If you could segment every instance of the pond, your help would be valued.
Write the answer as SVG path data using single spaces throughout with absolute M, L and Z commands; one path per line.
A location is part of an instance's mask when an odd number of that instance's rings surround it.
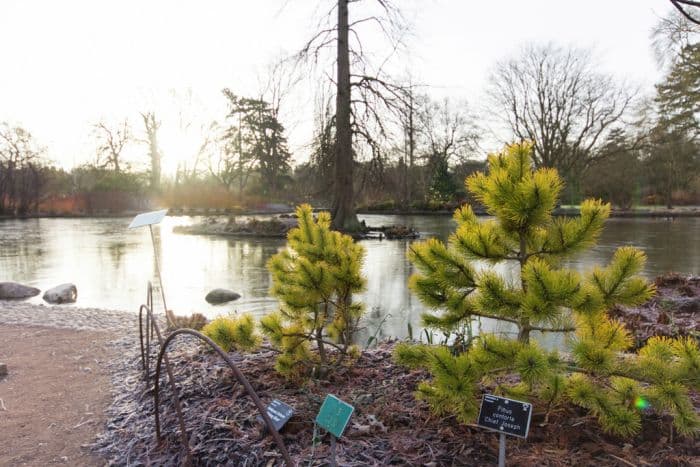
M 43 290 L 65 282 L 76 283 L 79 295 L 76 306 L 128 310 L 136 313 L 140 304 L 144 302 L 147 281 L 157 282 L 151 239 L 147 228 L 126 230 L 131 218 L 43 218 L 37 219 L 0 221 L 0 281 L 16 281 L 37 287 Z M 231 312 L 250 312 L 257 316 L 276 309 L 278 302 L 269 296 L 270 279 L 265 262 L 285 244 L 283 239 L 194 236 L 172 233 L 173 226 L 190 224 L 202 219 L 191 217 L 166 217 L 162 224 L 154 228 L 168 306 L 178 314 L 200 312 L 209 317 Z M 597 247 L 569 260 L 567 265 L 582 271 L 608 262 L 616 248 L 623 245 L 635 245 L 647 252 L 648 260 L 644 273 L 649 278 L 670 271 L 698 275 L 700 270 L 700 218 L 682 218 L 673 220 L 641 219 L 610 219 Z M 367 251 L 364 272 L 367 278 L 367 290 L 358 298 L 366 304 L 366 328 L 360 338 L 361 343 L 370 335 L 405 337 L 410 322 L 416 336 L 420 329 L 420 315 L 427 310 L 407 288 L 407 280 L 413 269 L 405 257 L 411 241 L 366 240 L 362 242 Z M 368 225 L 404 224 L 415 227 L 425 239 L 431 235 L 445 240 L 455 225 L 449 216 L 432 216 L 362 215 Z M 241 294 L 241 300 L 213 307 L 203 300 L 207 292 L 216 287 L 229 288 Z M 30 302 L 42 303 L 41 296 L 36 296 Z M 493 329 L 493 323 L 482 323 L 486 328 Z

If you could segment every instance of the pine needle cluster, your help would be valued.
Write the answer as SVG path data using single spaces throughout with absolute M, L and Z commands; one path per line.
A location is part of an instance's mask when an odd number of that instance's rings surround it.
M 553 217 L 563 183 L 554 169 L 533 169 L 530 143 L 508 145 L 503 152 L 488 157 L 488 174 L 478 173 L 466 179 L 467 189 L 485 206 L 492 219 L 480 221 L 468 204 L 453 214 L 458 226 L 446 244 L 433 238 L 411 246 L 408 257 L 418 271 L 410 278 L 409 286 L 422 302 L 439 312 L 423 315 L 423 325 L 448 333 L 484 317 L 509 323 L 517 332 L 517 339 L 494 335 L 482 335 L 465 343 L 452 340 L 450 346 L 398 345 L 395 352 L 396 360 L 408 366 L 428 368 L 433 378 L 419 385 L 417 396 L 427 401 L 438 414 L 451 413 L 464 423 L 472 422 L 477 412 L 479 384 L 495 385 L 500 393 L 550 406 L 567 400 L 588 409 L 608 432 L 628 437 L 639 431 L 644 409 L 673 414 L 676 429 L 683 434 L 696 435 L 700 422 L 687 395 L 689 388 L 698 388 L 698 344 L 691 340 L 652 339 L 637 355 L 626 354 L 632 339 L 622 324 L 609 318 L 606 312 L 614 305 L 638 305 L 652 297 L 655 288 L 637 275 L 644 266 L 645 254 L 633 247 L 618 248 L 609 264 L 584 274 L 560 266 L 563 260 L 596 244 L 611 207 L 598 200 L 583 201 L 578 218 Z M 570 354 L 547 351 L 530 339 L 532 333 L 566 333 Z M 514 278 L 505 278 L 493 267 L 498 264 L 515 265 Z M 512 374 L 519 376 L 518 384 L 506 384 Z
M 343 360 L 345 356 L 356 353 L 353 338 L 364 310 L 362 304 L 353 302 L 353 294 L 365 289 L 365 281 L 361 274 L 364 252 L 363 247 L 355 243 L 351 237 L 329 229 L 332 221 L 328 212 L 320 212 L 315 220 L 310 205 L 302 205 L 297 208 L 298 227 L 288 232 L 288 247 L 271 258 L 268 263 L 273 282 L 271 293 L 281 301 L 279 311 L 266 316 L 260 322 L 262 331 L 281 353 L 275 366 L 280 373 L 291 376 L 305 375 L 317 370 L 321 372 Z
M 256 349 L 260 345 L 262 340 L 260 335 L 255 332 L 255 322 L 251 315 L 247 314 L 243 314 L 239 316 L 222 316 L 218 317 L 202 328 L 202 333 L 210 338 L 226 352 L 235 349 L 239 351 L 251 351 Z

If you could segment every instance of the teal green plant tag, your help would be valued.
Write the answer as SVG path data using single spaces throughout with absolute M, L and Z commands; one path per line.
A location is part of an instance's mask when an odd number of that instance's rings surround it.
M 332 394 L 328 394 L 325 399 L 316 418 L 316 423 L 322 428 L 329 432 L 337 438 L 341 437 L 354 410 L 353 406 L 341 400 Z

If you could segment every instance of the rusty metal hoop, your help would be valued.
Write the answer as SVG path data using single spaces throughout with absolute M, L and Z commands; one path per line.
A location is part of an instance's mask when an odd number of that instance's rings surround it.
M 148 380 L 150 374 L 149 370 L 151 343 L 155 329 L 152 313 L 153 307 L 152 285 L 149 280 L 147 287 L 147 297 L 146 304 L 141 304 L 139 311 L 139 331 L 142 367 L 144 374 L 144 379 Z M 144 344 L 143 319 L 144 310 L 146 313 L 146 320 L 145 347 Z M 158 337 L 160 342 L 160 334 L 158 331 Z
M 160 442 L 161 438 L 159 408 L 160 399 L 159 394 L 159 386 L 161 367 L 161 363 L 167 351 L 168 345 L 179 335 L 190 335 L 196 337 L 210 346 L 226 362 L 233 372 L 236 379 L 244 387 L 256 406 L 267 428 L 272 435 L 288 467 L 293 465 L 285 444 L 279 433 L 274 426 L 268 415 L 265 407 L 255 391 L 241 371 L 237 367 L 226 352 L 207 336 L 195 330 L 186 328 L 182 328 L 174 331 L 168 335 L 162 344 L 159 352 L 156 367 L 154 393 L 154 405 L 156 432 L 157 438 Z M 180 410 L 176 410 L 179 420 L 179 424 L 183 433 L 180 438 L 187 443 L 186 450 L 190 451 L 186 435 L 184 432 L 184 419 Z M 171 384 L 173 387 L 173 394 L 177 402 L 176 409 L 179 405 L 179 398 L 175 389 L 174 383 L 171 378 Z M 166 361 L 166 370 L 168 365 Z
M 148 383 L 149 377 L 150 355 L 151 341 L 154 331 L 159 343 L 163 344 L 163 339 L 159 328 L 153 314 L 152 308 L 153 302 L 152 285 L 149 280 L 147 290 L 147 305 L 141 305 L 139 312 L 139 327 L 142 365 L 144 372 L 144 378 Z M 175 408 L 179 420 L 181 435 L 181 442 L 186 450 L 186 465 L 191 464 L 191 454 L 186 433 L 180 400 L 177 396 L 177 389 L 169 360 L 166 354 L 164 358 L 169 381 L 175 398 Z M 143 314 L 144 310 L 146 313 L 146 345 L 144 349 Z
M 149 373 L 150 353 L 151 345 L 150 341 L 151 315 L 151 309 L 147 305 L 141 304 L 139 311 L 139 333 L 140 341 L 141 361 L 141 365 L 144 375 L 144 379 L 148 381 Z M 143 320 L 144 310 L 146 313 L 146 321 L 145 346 L 144 343 Z

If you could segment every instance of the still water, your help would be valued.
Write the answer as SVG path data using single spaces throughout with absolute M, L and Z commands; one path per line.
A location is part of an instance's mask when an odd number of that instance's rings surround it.
M 149 280 L 157 282 L 151 239 L 147 228 L 128 230 L 129 218 L 94 218 L 90 219 L 37 219 L 0 221 L 0 281 L 16 281 L 37 287 L 43 290 L 65 282 L 75 283 L 79 294 L 76 306 L 118 309 L 137 312 L 139 305 L 144 302 L 146 285 Z M 225 237 L 180 235 L 172 232 L 173 226 L 190 224 L 202 219 L 189 217 L 167 217 L 154 230 L 168 306 L 178 314 L 200 312 L 210 317 L 229 312 L 250 312 L 258 316 L 275 309 L 278 303 L 268 295 L 270 278 L 265 266 L 268 259 L 285 245 L 284 240 L 262 238 L 236 239 Z M 570 260 L 568 266 L 584 271 L 597 263 L 607 263 L 618 246 L 635 245 L 647 252 L 648 260 L 644 273 L 649 278 L 668 271 L 700 274 L 700 218 L 685 218 L 672 221 L 657 219 L 610 219 L 597 247 Z M 366 327 L 360 340 L 378 331 L 378 336 L 406 337 L 409 322 L 418 333 L 421 312 L 427 311 L 406 287 L 412 269 L 405 256 L 411 241 L 362 241 L 367 251 L 364 272 L 367 279 L 367 290 L 358 298 L 366 304 Z M 416 228 L 424 239 L 432 235 L 445 240 L 455 226 L 449 216 L 360 215 L 370 225 L 404 224 Z M 207 292 L 217 287 L 229 288 L 241 294 L 241 300 L 214 307 L 203 300 Z M 35 303 L 42 303 L 41 295 L 29 300 Z

